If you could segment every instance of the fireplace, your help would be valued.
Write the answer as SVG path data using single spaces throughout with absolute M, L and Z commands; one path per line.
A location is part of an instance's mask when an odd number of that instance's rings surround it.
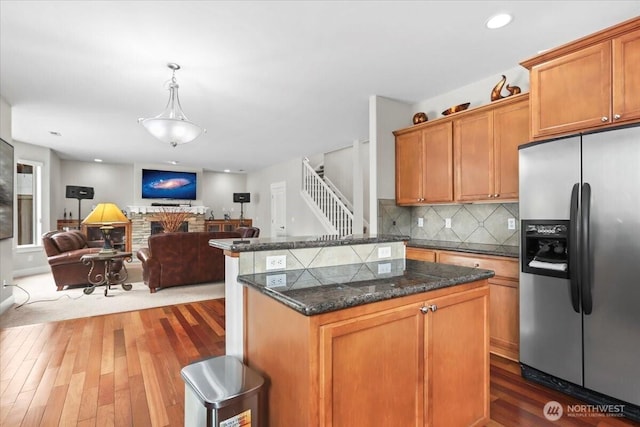
M 150 224 L 150 233 L 151 235 L 163 232 L 165 230 L 164 229 L 160 221 L 151 221 Z M 188 232 L 189 230 L 189 225 L 188 221 L 183 221 L 179 229 L 176 231 L 181 232 Z
M 141 248 L 148 246 L 148 238 L 151 234 L 161 232 L 163 227 L 160 224 L 160 216 L 158 213 L 163 208 L 152 206 L 128 206 L 130 214 L 128 215 L 132 225 L 132 251 L 135 252 Z M 205 231 L 205 213 L 208 208 L 203 206 L 195 206 L 188 208 L 182 208 L 190 210 L 192 215 L 184 221 L 180 231 L 197 232 Z M 154 226 L 155 230 L 151 230 Z M 152 225 L 157 222 L 157 225 Z

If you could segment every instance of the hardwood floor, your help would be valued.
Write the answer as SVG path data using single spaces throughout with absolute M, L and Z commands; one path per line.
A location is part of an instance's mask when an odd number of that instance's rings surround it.
M 0 330 L 0 426 L 183 426 L 184 384 L 180 375 L 181 368 L 193 362 L 224 353 L 224 299 L 201 302 Z M 564 406 L 581 403 L 562 394 L 523 380 L 516 363 L 497 357 L 491 357 L 491 426 L 640 426 L 624 419 L 600 416 L 563 417 L 554 423 L 547 421 L 541 413 L 546 401 L 555 400 Z

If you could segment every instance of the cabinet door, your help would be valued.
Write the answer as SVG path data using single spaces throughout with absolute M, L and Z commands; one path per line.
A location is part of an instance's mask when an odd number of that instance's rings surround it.
M 425 314 L 426 370 L 426 426 L 460 426 L 485 425 L 489 420 L 489 361 L 488 286 L 428 301 L 427 305 L 436 306 L 437 310 Z
M 495 190 L 494 196 L 503 199 L 517 199 L 519 183 L 518 168 L 518 146 L 529 141 L 529 107 L 528 100 L 520 102 L 494 110 L 494 122 Z
M 491 352 L 515 361 L 519 361 L 519 290 L 518 281 L 495 278 L 489 279 L 490 295 L 490 348 Z
M 638 72 L 640 61 L 640 29 L 613 40 L 613 116 L 614 122 L 623 122 L 640 118 L 640 72 Z
M 454 128 L 454 150 L 456 175 L 455 186 L 456 200 L 463 201 L 490 199 L 494 193 L 493 118 L 492 111 L 481 113 L 473 114 L 455 121 Z
M 580 130 L 599 126 L 610 121 L 611 103 L 611 42 L 607 41 L 541 64 L 533 67 L 530 73 L 531 89 L 530 89 L 532 132 L 534 138 Z
M 396 203 L 400 205 L 403 204 L 414 204 L 422 202 L 423 195 L 422 180 L 423 182 L 422 173 L 423 156 L 422 147 L 422 135 L 420 131 L 416 131 L 401 135 L 396 138 Z
M 425 202 L 449 202 L 453 201 L 453 141 L 452 122 L 449 121 L 440 125 L 425 128 L 422 132 L 424 163 L 423 178 L 423 197 Z
M 423 357 L 424 315 L 420 311 L 421 304 L 414 304 L 396 309 L 338 322 L 320 327 L 320 425 L 328 427 L 373 426 L 423 426 L 424 361 Z

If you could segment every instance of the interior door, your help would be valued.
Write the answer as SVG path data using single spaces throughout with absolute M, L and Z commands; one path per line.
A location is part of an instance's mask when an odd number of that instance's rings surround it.
M 287 235 L 286 230 L 286 182 L 280 182 L 271 184 L 271 237 L 282 237 Z
M 635 127 L 583 136 L 583 181 L 591 186 L 589 233 L 590 246 L 589 251 L 591 279 L 590 286 L 593 308 L 591 314 L 584 314 L 584 387 L 640 406 L 640 365 L 638 359 L 640 352 L 639 328 L 640 322 L 640 288 L 638 280 L 640 276 L 640 214 L 640 127 Z

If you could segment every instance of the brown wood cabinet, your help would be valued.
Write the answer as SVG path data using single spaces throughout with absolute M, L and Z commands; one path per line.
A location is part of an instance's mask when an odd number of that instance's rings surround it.
M 433 255 L 437 262 L 491 270 L 495 271 L 495 277 L 489 279 L 490 295 L 490 348 L 491 352 L 515 361 L 519 361 L 519 273 L 518 260 L 513 258 L 471 254 L 458 252 L 412 248 L 407 247 L 406 259 L 427 260 L 422 257 L 429 258 Z
M 252 227 L 252 219 L 245 219 L 241 222 L 240 219 L 234 219 L 226 220 L 222 219 L 220 220 L 205 220 L 205 231 L 213 232 L 224 231 L 233 231 L 237 228 L 241 226 Z
M 396 141 L 396 204 L 401 205 L 415 205 L 486 200 L 490 201 L 499 200 L 512 201 L 518 199 L 518 146 L 529 141 L 529 115 L 528 94 L 520 94 L 446 118 L 395 131 Z
M 342 426 L 366 425 L 395 426 L 484 425 L 489 419 L 489 376 L 488 323 L 489 291 L 487 280 L 471 283 L 313 316 L 304 316 L 253 289 L 245 289 L 246 302 L 245 321 L 246 363 L 268 377 L 269 425 Z
M 79 229 L 78 226 L 78 220 L 74 219 L 57 219 L 57 230 L 63 231 L 66 230 L 75 230 L 80 229 L 87 238 L 88 241 L 99 241 L 103 240 L 102 234 L 100 230 L 101 224 L 81 224 Z M 121 251 L 131 252 L 132 232 L 131 220 L 126 223 L 113 223 L 114 229 L 111 231 L 113 247 Z
M 459 201 L 496 200 L 518 200 L 518 145 L 528 142 L 529 116 L 527 94 L 503 101 L 498 106 L 461 116 L 454 121 L 455 200 Z
M 640 62 L 640 18 L 635 18 L 618 25 L 607 29 L 549 51 L 520 63 L 530 70 L 531 122 L 531 138 L 539 138 L 626 123 L 640 120 L 640 77 L 637 66 Z
M 451 120 L 432 125 L 424 126 L 404 133 L 398 132 L 396 140 L 396 200 L 398 205 L 412 205 L 453 201 L 453 160 L 452 127 Z
M 111 231 L 112 244 L 114 248 L 120 251 L 131 252 L 132 242 L 132 228 L 131 221 L 124 223 L 116 223 L 110 224 L 114 227 Z M 82 231 L 87 237 L 87 241 L 102 241 L 103 237 L 100 228 L 103 224 L 82 224 Z

